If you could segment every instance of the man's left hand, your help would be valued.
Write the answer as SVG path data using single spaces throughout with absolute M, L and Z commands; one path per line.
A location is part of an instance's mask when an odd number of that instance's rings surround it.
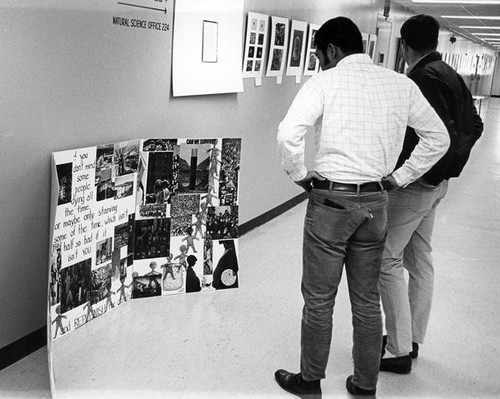
M 308 171 L 306 177 L 301 180 L 297 181 L 295 181 L 296 184 L 303 188 L 306 192 L 310 192 L 313 188 L 312 184 L 312 180 L 314 179 L 321 180 L 321 181 L 326 180 L 326 179 L 314 171 Z

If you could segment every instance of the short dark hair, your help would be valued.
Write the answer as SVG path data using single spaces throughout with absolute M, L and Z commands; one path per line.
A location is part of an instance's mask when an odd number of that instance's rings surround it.
M 414 50 L 420 52 L 434 50 L 437 48 L 440 24 L 433 16 L 420 14 L 407 19 L 402 26 L 400 31 L 402 39 L 406 40 L 406 44 Z
M 323 52 L 325 52 L 329 43 L 340 48 L 345 54 L 363 53 L 363 46 L 361 32 L 354 22 L 348 18 L 344 17 L 336 17 L 325 22 L 316 33 L 315 38 L 316 47 Z

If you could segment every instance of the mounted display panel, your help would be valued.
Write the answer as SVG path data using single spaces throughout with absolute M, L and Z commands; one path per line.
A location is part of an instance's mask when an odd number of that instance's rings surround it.
M 243 0 L 214 0 L 201 2 L 197 0 L 176 0 L 175 5 L 173 46 L 172 55 L 172 77 L 173 97 L 184 96 L 242 92 L 243 84 L 241 66 L 243 15 Z
M 52 182 L 52 200 L 48 303 L 48 335 L 49 343 L 79 328 L 109 311 L 124 305 L 132 299 L 202 291 L 210 291 L 238 287 L 238 260 L 239 170 L 242 139 L 232 138 L 198 139 L 142 139 L 53 153 Z

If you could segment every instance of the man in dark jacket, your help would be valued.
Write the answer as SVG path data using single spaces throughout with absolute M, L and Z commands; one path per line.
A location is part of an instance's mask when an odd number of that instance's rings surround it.
M 387 336 L 384 340 L 380 370 L 406 374 L 411 371 L 411 359 L 418 356 L 418 344 L 423 344 L 431 308 L 434 276 L 431 253 L 431 238 L 437 206 L 447 192 L 448 178 L 459 176 L 469 156 L 472 147 L 482 133 L 483 125 L 474 105 L 472 97 L 461 76 L 443 61 L 436 50 L 439 32 L 439 23 L 432 16 L 416 15 L 405 22 L 401 29 L 401 39 L 404 59 L 409 66 L 407 74 L 417 85 L 447 127 L 450 138 L 450 146 L 447 153 L 421 178 L 405 187 L 390 191 L 388 210 L 388 230 L 379 285 L 386 322 Z M 412 128 L 408 128 L 402 150 L 396 168 L 404 164 L 420 139 Z M 404 268 L 409 272 L 409 283 L 405 283 Z

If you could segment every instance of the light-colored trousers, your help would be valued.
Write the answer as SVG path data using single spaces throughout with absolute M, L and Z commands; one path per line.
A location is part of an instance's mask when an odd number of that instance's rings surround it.
M 436 207 L 446 194 L 449 181 L 445 180 L 437 186 L 427 184 L 422 178 L 418 180 L 404 188 L 400 188 L 389 193 L 388 214 L 388 232 L 384 252 L 379 283 L 379 287 L 385 319 L 385 325 L 387 333 L 387 350 L 397 356 L 406 356 L 412 349 L 412 342 L 423 343 L 428 325 L 432 302 L 434 279 L 434 272 L 431 251 L 431 240 L 436 212 Z M 409 272 L 408 284 L 405 279 L 405 268 Z

